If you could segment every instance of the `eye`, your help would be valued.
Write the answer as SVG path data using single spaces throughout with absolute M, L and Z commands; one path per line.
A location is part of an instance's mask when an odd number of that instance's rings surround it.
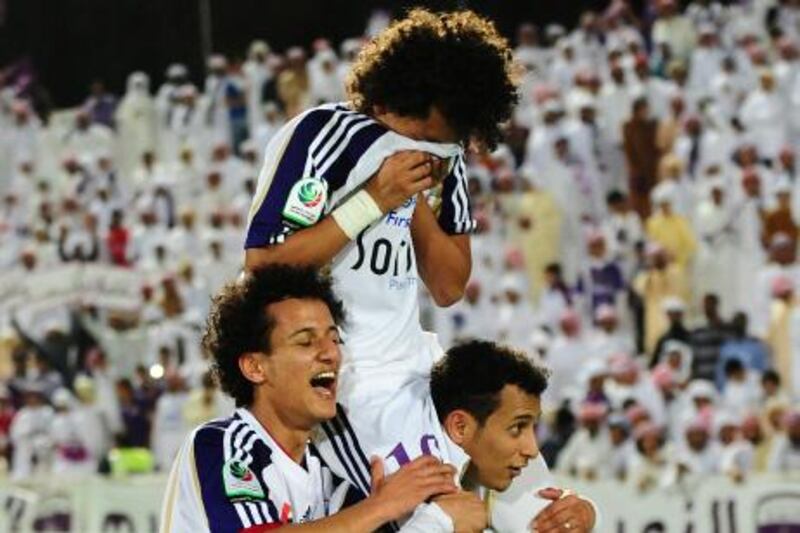
M 512 436 L 517 437 L 521 435 L 524 427 L 524 424 L 520 423 L 515 425 L 514 425 L 509 428 L 509 432 Z

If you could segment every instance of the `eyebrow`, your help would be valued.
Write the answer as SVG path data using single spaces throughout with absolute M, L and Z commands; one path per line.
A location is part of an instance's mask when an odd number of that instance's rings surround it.
M 290 334 L 289 337 L 290 339 L 299 335 L 306 333 L 315 334 L 316 330 L 314 327 L 306 327 L 295 331 Z M 332 325 L 327 328 L 326 332 L 335 331 L 338 335 L 339 330 L 336 325 Z
M 527 414 L 520 414 L 522 415 L 517 415 L 513 418 L 513 422 L 524 421 L 537 421 L 539 417 L 533 415 Z

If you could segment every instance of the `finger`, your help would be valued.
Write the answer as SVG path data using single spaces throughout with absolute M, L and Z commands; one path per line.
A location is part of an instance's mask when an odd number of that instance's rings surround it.
M 376 456 L 373 456 L 370 461 L 370 467 L 372 490 L 373 493 L 382 485 L 385 477 L 383 462 L 381 458 Z
M 419 165 L 405 170 L 402 179 L 405 181 L 416 181 L 425 177 L 431 176 L 432 172 L 432 167 L 428 161 L 424 163 Z
M 564 492 L 560 489 L 552 487 L 548 487 L 538 491 L 538 495 L 543 498 L 551 500 L 558 500 Z
M 433 179 L 429 176 L 420 180 L 413 182 L 410 187 L 410 192 L 412 195 L 430 189 L 434 184 Z
M 430 155 L 424 152 L 418 151 L 407 151 L 399 153 L 403 156 L 398 158 L 398 162 L 403 168 L 410 169 L 430 161 Z
M 413 460 L 403 467 L 409 470 L 415 470 L 438 467 L 442 465 L 441 461 L 437 458 L 433 456 L 429 455 L 421 455 Z
M 575 515 L 570 509 L 563 509 L 553 514 L 545 515 L 546 514 L 541 512 L 535 523 L 537 528 L 544 527 L 552 527 L 558 530 L 565 530 L 564 525 L 569 522 L 574 530 L 576 528 L 582 523 L 579 516 Z

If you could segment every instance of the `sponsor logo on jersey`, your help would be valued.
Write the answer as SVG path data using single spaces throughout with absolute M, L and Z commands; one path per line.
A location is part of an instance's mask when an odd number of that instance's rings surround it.
M 290 192 L 281 215 L 292 225 L 305 228 L 314 225 L 320 218 L 324 210 L 328 186 L 324 178 L 310 177 L 303 177 L 295 183 Z
M 223 465 L 223 482 L 226 494 L 229 499 L 238 500 L 263 500 L 266 496 L 257 478 L 250 468 L 242 462 L 235 459 L 231 459 Z

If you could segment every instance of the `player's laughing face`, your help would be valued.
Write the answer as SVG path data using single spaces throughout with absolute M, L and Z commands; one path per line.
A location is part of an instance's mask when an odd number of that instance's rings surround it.
M 528 394 L 516 385 L 507 385 L 500 391 L 500 401 L 498 407 L 491 413 L 482 426 L 475 427 L 474 431 L 468 432 L 462 446 L 472 460 L 468 474 L 483 486 L 498 491 L 505 490 L 528 463 L 539 454 L 534 428 L 534 424 L 540 414 L 540 400 L 536 395 Z
M 339 331 L 326 304 L 319 300 L 289 299 L 268 306 L 267 311 L 275 323 L 270 340 L 271 352 L 263 357 L 265 381 L 262 385 L 264 395 L 272 405 L 275 413 L 280 413 L 285 422 L 296 427 L 310 428 L 320 422 L 334 417 L 336 413 L 336 386 L 341 359 Z

